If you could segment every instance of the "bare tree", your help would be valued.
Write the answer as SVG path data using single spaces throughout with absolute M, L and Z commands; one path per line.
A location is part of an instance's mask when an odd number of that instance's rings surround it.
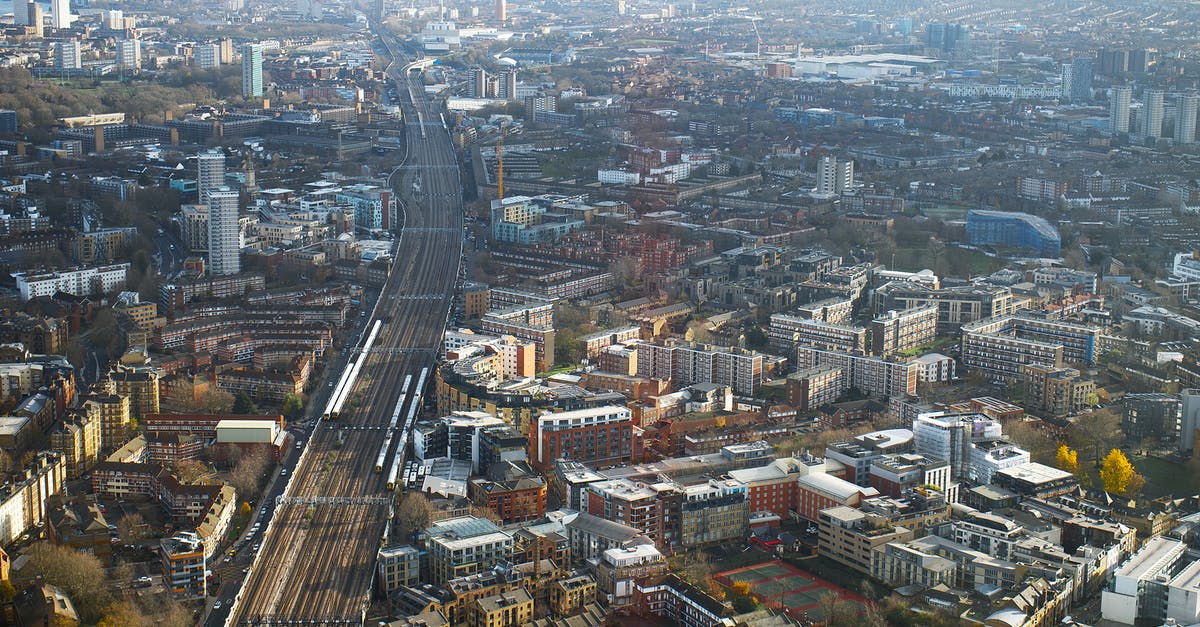
M 242 499 L 248 501 L 257 499 L 260 494 L 262 484 L 272 464 L 272 460 L 264 447 L 257 447 L 250 450 L 243 452 L 230 474 L 229 481 Z
M 43 582 L 60 588 L 70 596 L 82 618 L 86 622 L 96 621 L 111 600 L 106 585 L 106 574 L 99 560 L 94 556 L 77 551 L 67 546 L 60 546 L 45 542 L 40 542 L 30 547 L 26 553 L 28 560 L 15 577 L 20 585 L 32 584 L 35 577 L 41 577 Z
M 145 520 L 139 513 L 131 513 L 121 518 L 117 524 L 118 535 L 127 542 L 134 542 L 145 538 Z
M 434 513 L 434 508 L 425 495 L 419 492 L 409 492 L 404 496 L 396 510 L 395 519 L 397 533 L 401 538 L 408 539 L 416 532 L 428 526 Z
M 212 473 L 206 464 L 197 460 L 189 459 L 184 459 L 175 464 L 175 474 L 180 481 L 187 484 L 196 484 L 207 483 L 206 479 L 211 478 Z

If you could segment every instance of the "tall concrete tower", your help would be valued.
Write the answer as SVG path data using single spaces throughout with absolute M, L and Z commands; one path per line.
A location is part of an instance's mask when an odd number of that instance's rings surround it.
M 1196 128 L 1198 108 L 1200 104 L 1200 96 L 1193 94 L 1180 94 L 1177 99 L 1174 137 L 1175 143 L 1186 144 L 1194 143 L 1196 139 Z
M 200 204 L 207 204 L 207 193 L 225 186 L 225 154 L 218 150 L 202 152 L 198 157 L 198 166 L 197 189 Z
M 1118 86 L 1112 88 L 1110 93 L 1109 114 L 1109 126 L 1110 134 L 1128 133 L 1130 122 L 1130 110 L 1132 90 L 1129 86 Z
M 507 18 L 507 13 L 506 0 L 496 0 L 495 8 L 496 20 L 502 24 L 506 22 Z
M 1160 90 L 1146 90 L 1143 100 L 1142 123 L 1142 135 L 1148 138 L 1158 138 L 1162 136 L 1162 131 L 1164 112 L 1164 92 Z
M 209 268 L 212 275 L 230 275 L 240 273 L 240 229 L 238 217 L 238 208 L 239 196 L 238 192 L 228 187 L 220 187 L 207 193 L 208 202 Z
M 264 91 L 263 82 L 263 48 L 261 44 L 247 44 L 242 47 L 242 92 L 244 98 L 262 98 Z

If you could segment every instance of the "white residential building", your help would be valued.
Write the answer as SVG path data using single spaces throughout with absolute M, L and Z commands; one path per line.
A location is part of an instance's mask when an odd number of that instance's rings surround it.
M 232 275 L 240 272 L 240 258 L 241 238 L 238 208 L 239 198 L 238 192 L 227 187 L 221 187 L 206 193 L 209 208 L 208 217 L 208 246 L 210 275 Z
M 53 296 L 57 291 L 79 296 L 106 294 L 124 289 L 130 263 L 120 263 L 107 266 L 43 273 L 13 273 L 22 302 L 26 302 L 32 298 Z

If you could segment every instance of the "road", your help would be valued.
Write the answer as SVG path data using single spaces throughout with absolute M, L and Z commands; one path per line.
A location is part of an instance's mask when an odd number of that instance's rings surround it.
M 307 620 L 324 625 L 362 625 L 369 604 L 376 556 L 390 512 L 391 493 L 373 466 L 406 376 L 416 379 L 423 368 L 433 368 L 453 297 L 462 251 L 462 199 L 457 163 L 449 136 L 423 91 L 420 79 L 393 68 L 388 71 L 398 83 L 406 125 L 407 158 L 402 167 L 397 167 L 390 180 L 405 204 L 405 222 L 391 273 L 369 318 L 384 321 L 379 336 L 339 421 L 319 421 L 286 491 L 287 500 L 276 507 L 259 551 L 225 624 L 230 625 L 268 625 Z M 406 411 L 416 398 L 411 390 L 400 406 Z M 419 178 L 420 193 L 410 193 Z

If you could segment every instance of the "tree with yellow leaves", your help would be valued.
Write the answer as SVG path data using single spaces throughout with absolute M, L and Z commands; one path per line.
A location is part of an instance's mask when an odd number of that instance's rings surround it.
M 1104 458 L 1100 472 L 1100 477 L 1106 491 L 1124 494 L 1140 489 L 1145 483 L 1144 479 L 1137 473 L 1132 464 L 1121 450 L 1114 448 Z
M 1060 443 L 1056 453 L 1056 466 L 1060 469 L 1076 475 L 1079 469 L 1078 458 L 1078 452 L 1070 448 L 1064 443 Z

